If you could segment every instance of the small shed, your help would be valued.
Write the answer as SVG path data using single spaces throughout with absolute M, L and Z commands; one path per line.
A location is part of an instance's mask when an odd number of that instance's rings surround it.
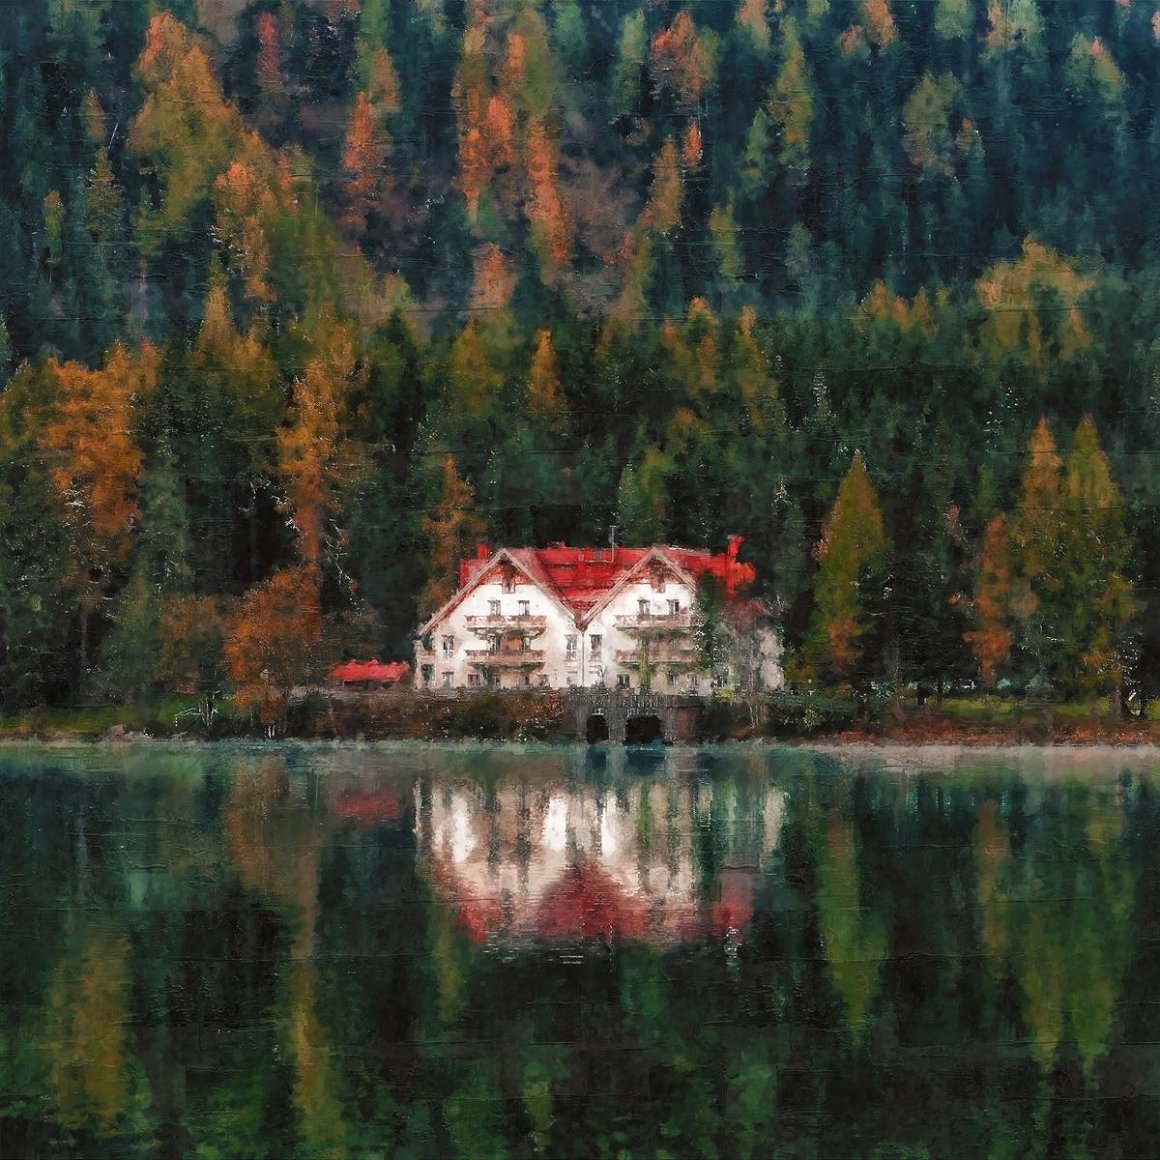
M 336 667 L 330 673 L 331 680 L 345 687 L 367 689 L 380 688 L 401 683 L 408 679 L 411 669 L 407 662 L 393 662 L 384 664 L 376 660 L 364 661 L 352 660 Z

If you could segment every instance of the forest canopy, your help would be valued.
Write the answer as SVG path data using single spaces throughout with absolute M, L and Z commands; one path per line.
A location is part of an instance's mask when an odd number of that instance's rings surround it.
M 1144 3 L 810 0 L 631 3 L 558 0 L 38 0 L 0 9 L 0 702 L 10 707 L 232 680 L 245 702 L 261 648 L 289 684 L 347 653 L 406 658 L 419 611 L 449 584 L 455 555 L 478 539 L 517 544 L 665 541 L 719 549 L 738 532 L 801 683 L 1036 687 L 1057 695 L 1152 692 L 1160 678 L 1160 329 L 1160 228 L 1152 176 L 1160 170 L 1160 13 Z M 288 641 L 284 619 L 296 608 L 304 637 Z M 869 519 L 871 545 L 848 530 Z

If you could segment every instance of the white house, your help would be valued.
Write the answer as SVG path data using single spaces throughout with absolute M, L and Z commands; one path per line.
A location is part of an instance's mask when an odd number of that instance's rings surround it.
M 777 639 L 753 612 L 762 606 L 741 596 L 754 577 L 753 567 L 737 559 L 741 537 L 733 537 L 725 554 L 660 545 L 649 548 L 574 548 L 558 544 L 545 549 L 480 547 L 475 558 L 461 562 L 458 590 L 417 632 L 414 668 L 416 687 L 432 689 L 596 686 L 662 692 L 705 692 L 713 686 L 778 687 L 782 682 Z M 723 601 L 726 623 L 744 624 L 744 641 L 710 674 L 696 642 L 698 581 L 707 576 L 715 579 Z

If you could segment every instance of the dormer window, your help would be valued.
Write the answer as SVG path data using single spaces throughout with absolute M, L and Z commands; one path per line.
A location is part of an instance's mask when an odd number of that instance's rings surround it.
M 514 569 L 509 568 L 504 570 L 502 577 L 502 591 L 506 593 L 514 592 L 516 584 L 516 574 Z

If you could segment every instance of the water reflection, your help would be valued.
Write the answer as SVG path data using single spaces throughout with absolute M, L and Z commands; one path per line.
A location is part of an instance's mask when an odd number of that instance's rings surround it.
M 550 940 L 631 939 L 673 940 L 728 933 L 735 942 L 751 918 L 756 885 L 777 844 L 785 807 L 785 792 L 773 786 L 740 787 L 736 782 L 702 783 L 692 778 L 653 778 L 616 785 L 586 784 L 572 787 L 518 783 L 490 789 L 438 779 L 422 780 L 415 788 L 416 835 L 424 869 L 474 942 L 497 936 Z
M 583 751 L 255 749 L 49 753 L 0 759 L 0 1156 L 364 1157 L 738 1155 L 1154 1155 L 1160 1134 L 1160 961 L 1160 814 L 1152 768 L 1074 767 L 1060 776 L 1001 762 L 953 770 L 857 768 L 808 753 L 671 753 L 657 766 L 631 770 L 614 751 L 596 768 Z

